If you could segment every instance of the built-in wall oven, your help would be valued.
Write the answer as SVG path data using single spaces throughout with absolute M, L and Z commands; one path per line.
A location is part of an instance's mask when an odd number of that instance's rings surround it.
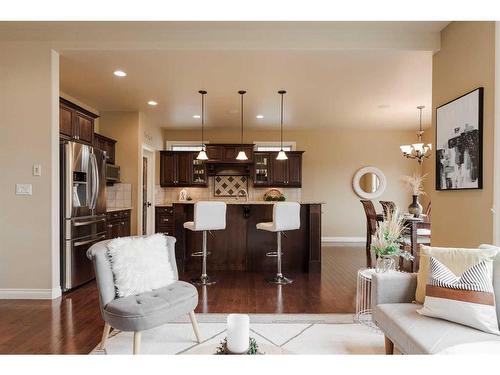
M 104 152 L 89 146 L 73 142 L 63 141 L 60 145 L 61 200 L 60 198 L 61 216 L 61 287 L 63 291 L 68 291 L 89 281 L 94 278 L 93 266 L 86 256 L 87 249 L 93 244 L 106 238 L 106 198 L 105 194 L 106 176 L 106 160 Z

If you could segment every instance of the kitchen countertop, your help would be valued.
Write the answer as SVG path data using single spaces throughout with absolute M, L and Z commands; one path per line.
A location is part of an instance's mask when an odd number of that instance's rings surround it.
M 274 201 L 260 201 L 230 200 L 213 200 L 214 202 L 221 201 L 227 204 L 238 205 L 267 205 L 277 203 Z M 176 201 L 160 204 L 154 205 L 157 207 L 170 207 L 174 204 L 192 204 L 196 203 L 196 200 L 189 201 Z M 304 204 L 324 204 L 324 202 L 314 201 L 300 201 L 297 203 Z
M 107 208 L 106 212 L 112 212 L 128 210 L 132 210 L 132 207 L 121 207 L 119 208 Z

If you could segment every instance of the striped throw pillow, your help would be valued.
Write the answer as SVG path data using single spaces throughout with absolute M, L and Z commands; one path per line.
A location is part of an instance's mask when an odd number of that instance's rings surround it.
M 467 269 L 462 275 L 457 276 L 444 265 L 434 257 L 430 257 L 430 271 L 429 278 L 426 288 L 426 295 L 423 308 L 416 312 L 426 316 L 443 319 L 472 327 L 485 332 L 500 335 L 495 306 L 495 299 L 491 275 L 486 260 L 480 262 Z

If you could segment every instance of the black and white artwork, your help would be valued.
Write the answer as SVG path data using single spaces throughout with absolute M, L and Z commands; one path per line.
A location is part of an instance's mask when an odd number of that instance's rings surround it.
M 482 132 L 483 110 L 483 88 L 478 88 L 452 101 L 437 108 L 436 113 L 436 190 L 482 189 Z

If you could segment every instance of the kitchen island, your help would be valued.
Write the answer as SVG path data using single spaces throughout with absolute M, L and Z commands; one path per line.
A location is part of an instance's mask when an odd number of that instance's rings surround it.
M 273 202 L 234 200 L 227 202 L 226 229 L 212 232 L 208 237 L 208 271 L 242 271 L 271 273 L 276 271 L 276 258 L 266 256 L 267 252 L 276 250 L 276 234 L 255 229 L 258 222 L 272 222 Z M 299 230 L 285 232 L 286 236 L 282 238 L 283 258 L 283 268 L 285 272 L 302 272 L 319 273 L 321 269 L 321 202 L 301 202 L 300 214 L 301 226 Z M 194 257 L 190 254 L 201 250 L 202 244 L 202 232 L 192 232 L 183 228 L 184 222 L 193 220 L 194 201 L 178 201 L 167 204 L 156 206 L 156 231 L 171 235 L 177 239 L 176 246 L 176 257 L 180 272 L 187 271 L 200 271 L 201 261 L 199 257 Z

